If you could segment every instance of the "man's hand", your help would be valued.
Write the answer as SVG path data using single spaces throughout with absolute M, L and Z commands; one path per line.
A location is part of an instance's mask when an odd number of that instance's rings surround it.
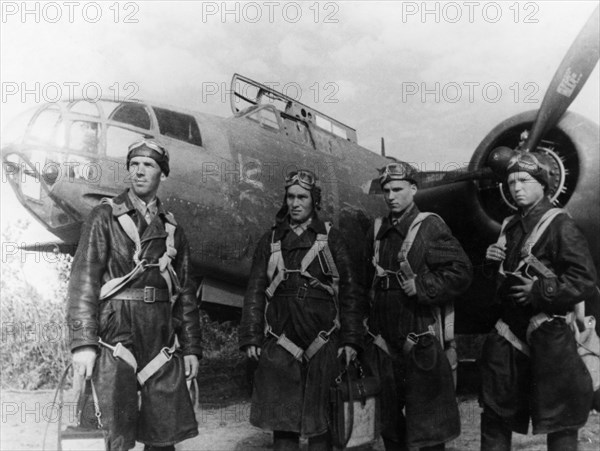
M 407 280 L 403 280 L 400 284 L 401 287 L 407 296 L 415 296 L 417 293 L 415 278 L 412 278 Z
M 501 247 L 496 243 L 494 243 L 489 246 L 486 251 L 486 259 L 488 260 L 500 262 L 504 260 L 506 257 L 505 249 Z
M 519 273 L 510 273 L 520 281 L 518 285 L 514 285 L 510 287 L 508 296 L 516 303 L 520 305 L 526 305 L 530 303 L 528 297 L 532 290 L 533 283 L 538 278 L 531 279 L 522 275 Z
M 85 377 L 85 379 L 90 379 L 92 376 L 94 366 L 96 358 L 96 348 L 92 346 L 84 346 L 74 350 L 72 357 L 74 373 L 81 378 L 81 377 Z
M 357 352 L 354 347 L 353 347 L 349 345 L 343 345 L 345 346 L 339 348 L 338 351 L 338 357 L 340 357 L 344 352 L 345 358 L 346 366 L 348 366 L 352 360 L 356 359 Z
M 258 347 L 254 345 L 250 345 L 246 347 L 246 354 L 248 358 L 257 361 L 259 360 L 261 353 L 261 347 Z
M 185 370 L 186 380 L 191 380 L 197 376 L 199 365 L 198 357 L 195 355 L 184 355 L 184 364 Z

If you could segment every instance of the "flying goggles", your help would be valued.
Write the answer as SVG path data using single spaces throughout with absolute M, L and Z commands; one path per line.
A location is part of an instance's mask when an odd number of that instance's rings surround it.
M 147 147 L 152 150 L 156 151 L 161 157 L 169 158 L 168 153 L 165 148 L 160 145 L 154 140 L 143 139 L 138 141 L 131 144 L 128 149 L 128 155 L 132 153 L 133 151 L 142 147 Z
M 299 170 L 297 171 L 293 171 L 288 174 L 285 179 L 285 187 L 287 188 L 293 184 L 297 184 L 305 189 L 310 190 L 314 187 L 317 180 L 316 175 L 312 172 L 308 170 Z
M 392 180 L 406 180 L 415 183 L 414 176 L 415 170 L 409 165 L 405 163 L 390 163 L 380 170 L 379 181 L 382 186 L 386 183 Z

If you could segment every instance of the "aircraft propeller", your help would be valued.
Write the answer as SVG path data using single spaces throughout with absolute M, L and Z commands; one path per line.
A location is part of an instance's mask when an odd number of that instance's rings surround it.
M 490 152 L 487 163 L 497 177 L 502 178 L 508 161 L 514 154 L 514 150 L 528 152 L 536 149 L 545 133 L 555 125 L 579 93 L 598 61 L 600 54 L 599 17 L 599 6 L 594 11 L 572 44 L 558 68 L 547 90 L 531 130 L 515 150 L 508 147 L 498 147 Z

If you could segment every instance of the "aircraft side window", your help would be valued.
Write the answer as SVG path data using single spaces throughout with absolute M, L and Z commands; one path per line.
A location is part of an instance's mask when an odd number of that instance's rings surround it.
M 151 127 L 151 121 L 148 112 L 142 104 L 134 103 L 123 103 L 113 112 L 110 118 L 111 120 L 131 125 L 137 127 L 149 130 Z
M 95 122 L 81 121 L 74 121 L 71 125 L 69 135 L 69 148 L 77 151 L 89 153 L 97 153 L 99 141 L 99 124 Z
M 70 113 L 77 113 L 84 114 L 96 117 L 100 117 L 100 112 L 99 114 L 98 106 L 96 102 L 92 102 L 85 100 L 80 100 L 73 104 L 70 108 Z
M 171 110 L 156 107 L 152 107 L 157 118 L 160 132 L 163 135 L 195 145 L 200 146 L 202 145 L 202 141 L 199 128 L 194 117 L 190 115 L 176 112 Z
M 344 139 L 348 138 L 347 134 L 345 130 L 326 118 L 316 115 L 316 125 L 321 128 L 331 133 Z
M 144 138 L 144 134 L 114 126 L 109 126 L 107 130 L 106 155 L 112 157 L 121 158 L 125 159 L 129 145 Z
M 25 138 L 25 141 L 29 143 L 42 144 L 47 144 L 55 146 L 62 146 L 64 143 L 64 129 L 62 125 L 61 114 L 60 110 L 57 108 L 48 108 L 40 113 L 34 120 L 29 129 Z

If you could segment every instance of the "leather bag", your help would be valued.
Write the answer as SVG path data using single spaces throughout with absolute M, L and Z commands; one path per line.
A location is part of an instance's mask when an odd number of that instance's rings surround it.
M 363 366 L 355 360 L 339 374 L 330 390 L 331 418 L 331 435 L 333 445 L 338 448 L 348 449 L 372 443 L 379 438 L 380 430 L 380 384 L 378 378 L 371 374 L 366 377 Z
M 569 324 L 562 318 L 555 318 L 544 322 L 531 333 L 530 338 L 532 378 L 531 416 L 534 434 L 543 434 L 566 429 L 578 429 L 586 424 L 591 407 L 593 391 L 592 380 L 588 370 L 578 352 L 576 341 Z

